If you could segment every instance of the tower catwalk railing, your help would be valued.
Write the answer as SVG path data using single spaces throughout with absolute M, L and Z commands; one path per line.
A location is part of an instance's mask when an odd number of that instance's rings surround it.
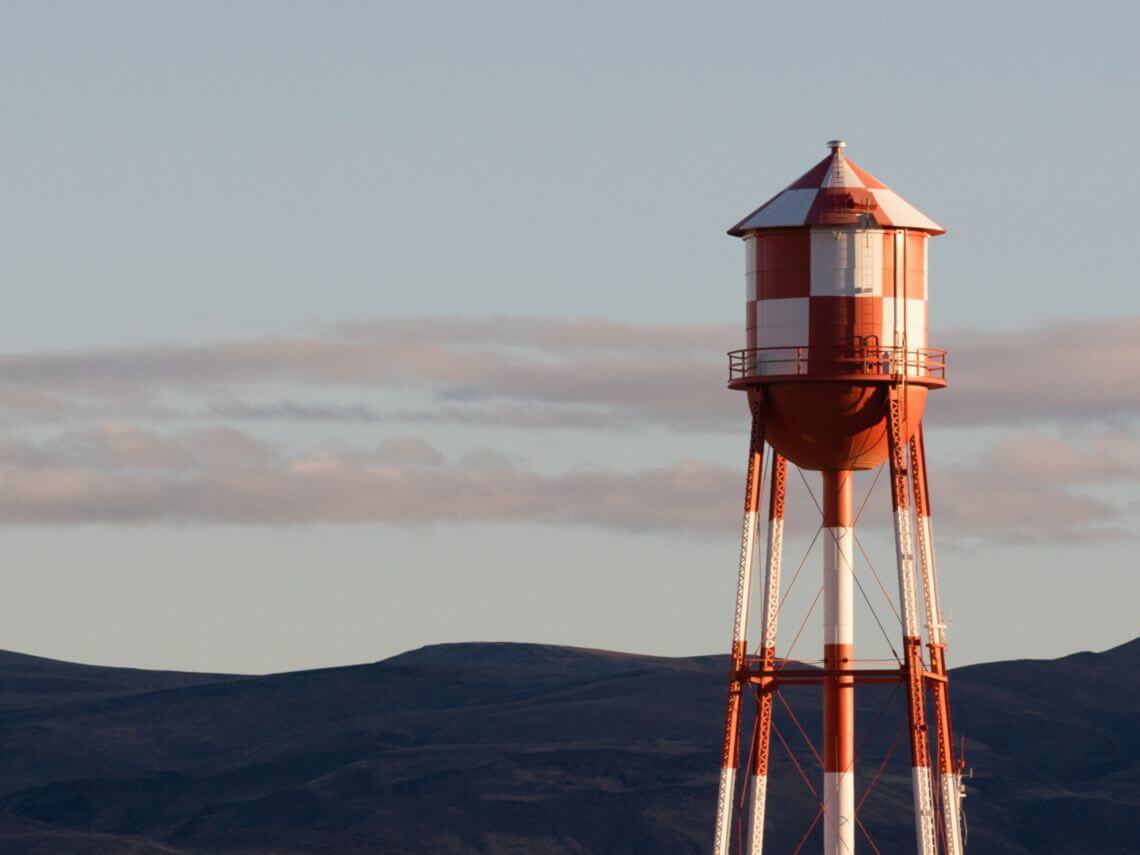
M 729 352 L 729 386 L 733 387 L 751 378 L 820 377 L 841 376 L 855 380 L 882 381 L 901 376 L 924 385 L 945 385 L 947 354 L 942 349 L 880 346 L 875 342 L 864 341 L 850 346 L 822 345 L 748 348 Z

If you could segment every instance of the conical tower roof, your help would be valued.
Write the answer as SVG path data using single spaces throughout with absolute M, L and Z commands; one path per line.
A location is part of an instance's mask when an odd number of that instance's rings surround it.
M 754 230 L 808 226 L 857 225 L 873 227 L 914 229 L 940 235 L 946 230 L 907 202 L 872 175 L 847 158 L 844 153 L 845 144 L 841 139 L 828 142 L 830 154 L 790 185 L 731 228 L 727 234 L 740 237 Z

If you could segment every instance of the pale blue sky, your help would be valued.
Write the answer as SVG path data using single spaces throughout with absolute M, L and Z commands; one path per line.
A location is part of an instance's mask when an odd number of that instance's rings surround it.
M 653 325 L 736 325 L 742 314 L 742 250 L 723 230 L 822 157 L 826 139 L 845 137 L 851 157 L 949 229 L 931 248 L 931 343 L 945 330 L 1019 331 L 1069 320 L 1127 321 L 1140 315 L 1132 251 L 1136 200 L 1140 14 L 1134 4 L 809 4 L 275 3 L 8 3 L 0 18 L 0 278 L 10 299 L 0 319 L 0 353 L 28 355 L 124 346 L 163 347 L 314 333 L 345 322 L 379 318 L 584 318 Z M 145 522 L 13 523 L 0 529 L 10 590 L 0 601 L 0 647 L 84 661 L 223 670 L 269 670 L 374 659 L 429 642 L 483 639 L 543 641 L 676 654 L 720 651 L 729 637 L 736 550 L 731 519 L 722 533 L 632 532 L 576 523 L 514 522 L 221 523 L 162 518 Z M 116 421 L 163 433 L 230 425 L 283 449 L 372 450 L 391 437 L 420 436 L 451 461 L 490 450 L 548 475 L 589 466 L 615 473 L 692 461 L 734 468 L 747 438 L 734 430 L 534 429 L 446 420 L 398 421 L 390 413 L 428 405 L 435 392 L 416 386 L 337 386 L 275 376 L 247 394 L 262 402 L 299 399 L 338 407 L 367 406 L 375 419 L 240 419 L 202 414 L 203 401 L 234 394 L 229 388 L 163 389 L 162 407 L 26 418 L 0 413 L 3 441 L 39 441 Z M 951 521 L 939 538 L 955 662 L 1105 647 L 1136 635 L 1135 537 L 1034 544 L 1030 535 L 965 544 L 968 525 Z M 1005 435 L 1034 425 L 954 419 L 955 386 L 931 410 L 931 446 L 951 480 Z M 1036 425 L 1051 440 L 1075 430 L 1086 445 L 1101 440 L 1129 462 L 1137 421 L 1135 387 L 1087 424 L 1069 414 Z M 1109 473 L 1072 491 L 1116 507 L 1115 527 L 1136 528 L 1138 476 Z M 1026 371 L 1038 354 L 1014 352 L 995 372 Z

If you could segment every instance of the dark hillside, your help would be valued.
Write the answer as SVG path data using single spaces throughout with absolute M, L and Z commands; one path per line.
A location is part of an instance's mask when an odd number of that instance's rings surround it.
M 703 853 L 707 848 L 719 755 L 719 731 L 726 662 L 722 657 L 671 659 L 523 644 L 465 644 L 428 647 L 370 665 L 247 678 L 89 667 L 0 653 L 0 851 L 7 853 L 552 853 Z M 970 853 L 1131 853 L 1140 830 L 1140 645 L 1139 640 L 1101 654 L 1083 653 L 1052 661 L 994 663 L 957 670 L 954 676 L 955 725 L 968 741 Z M 906 852 L 912 847 L 906 741 L 895 742 L 902 722 L 901 698 L 877 686 L 859 694 L 860 728 L 870 735 L 860 753 L 859 785 L 871 781 L 892 744 L 896 750 L 860 815 L 882 852 Z M 773 774 L 772 851 L 793 850 L 814 815 L 813 802 L 793 765 L 778 746 Z M 780 709 L 775 723 L 814 783 L 818 769 L 787 711 Z M 810 691 L 787 695 L 812 739 L 817 739 L 818 705 Z

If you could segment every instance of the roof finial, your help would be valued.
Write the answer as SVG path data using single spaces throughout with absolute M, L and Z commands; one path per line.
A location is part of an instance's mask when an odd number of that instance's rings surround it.
M 846 141 L 839 139 L 828 140 L 827 145 L 833 153 L 838 154 L 840 150 L 846 147 Z

